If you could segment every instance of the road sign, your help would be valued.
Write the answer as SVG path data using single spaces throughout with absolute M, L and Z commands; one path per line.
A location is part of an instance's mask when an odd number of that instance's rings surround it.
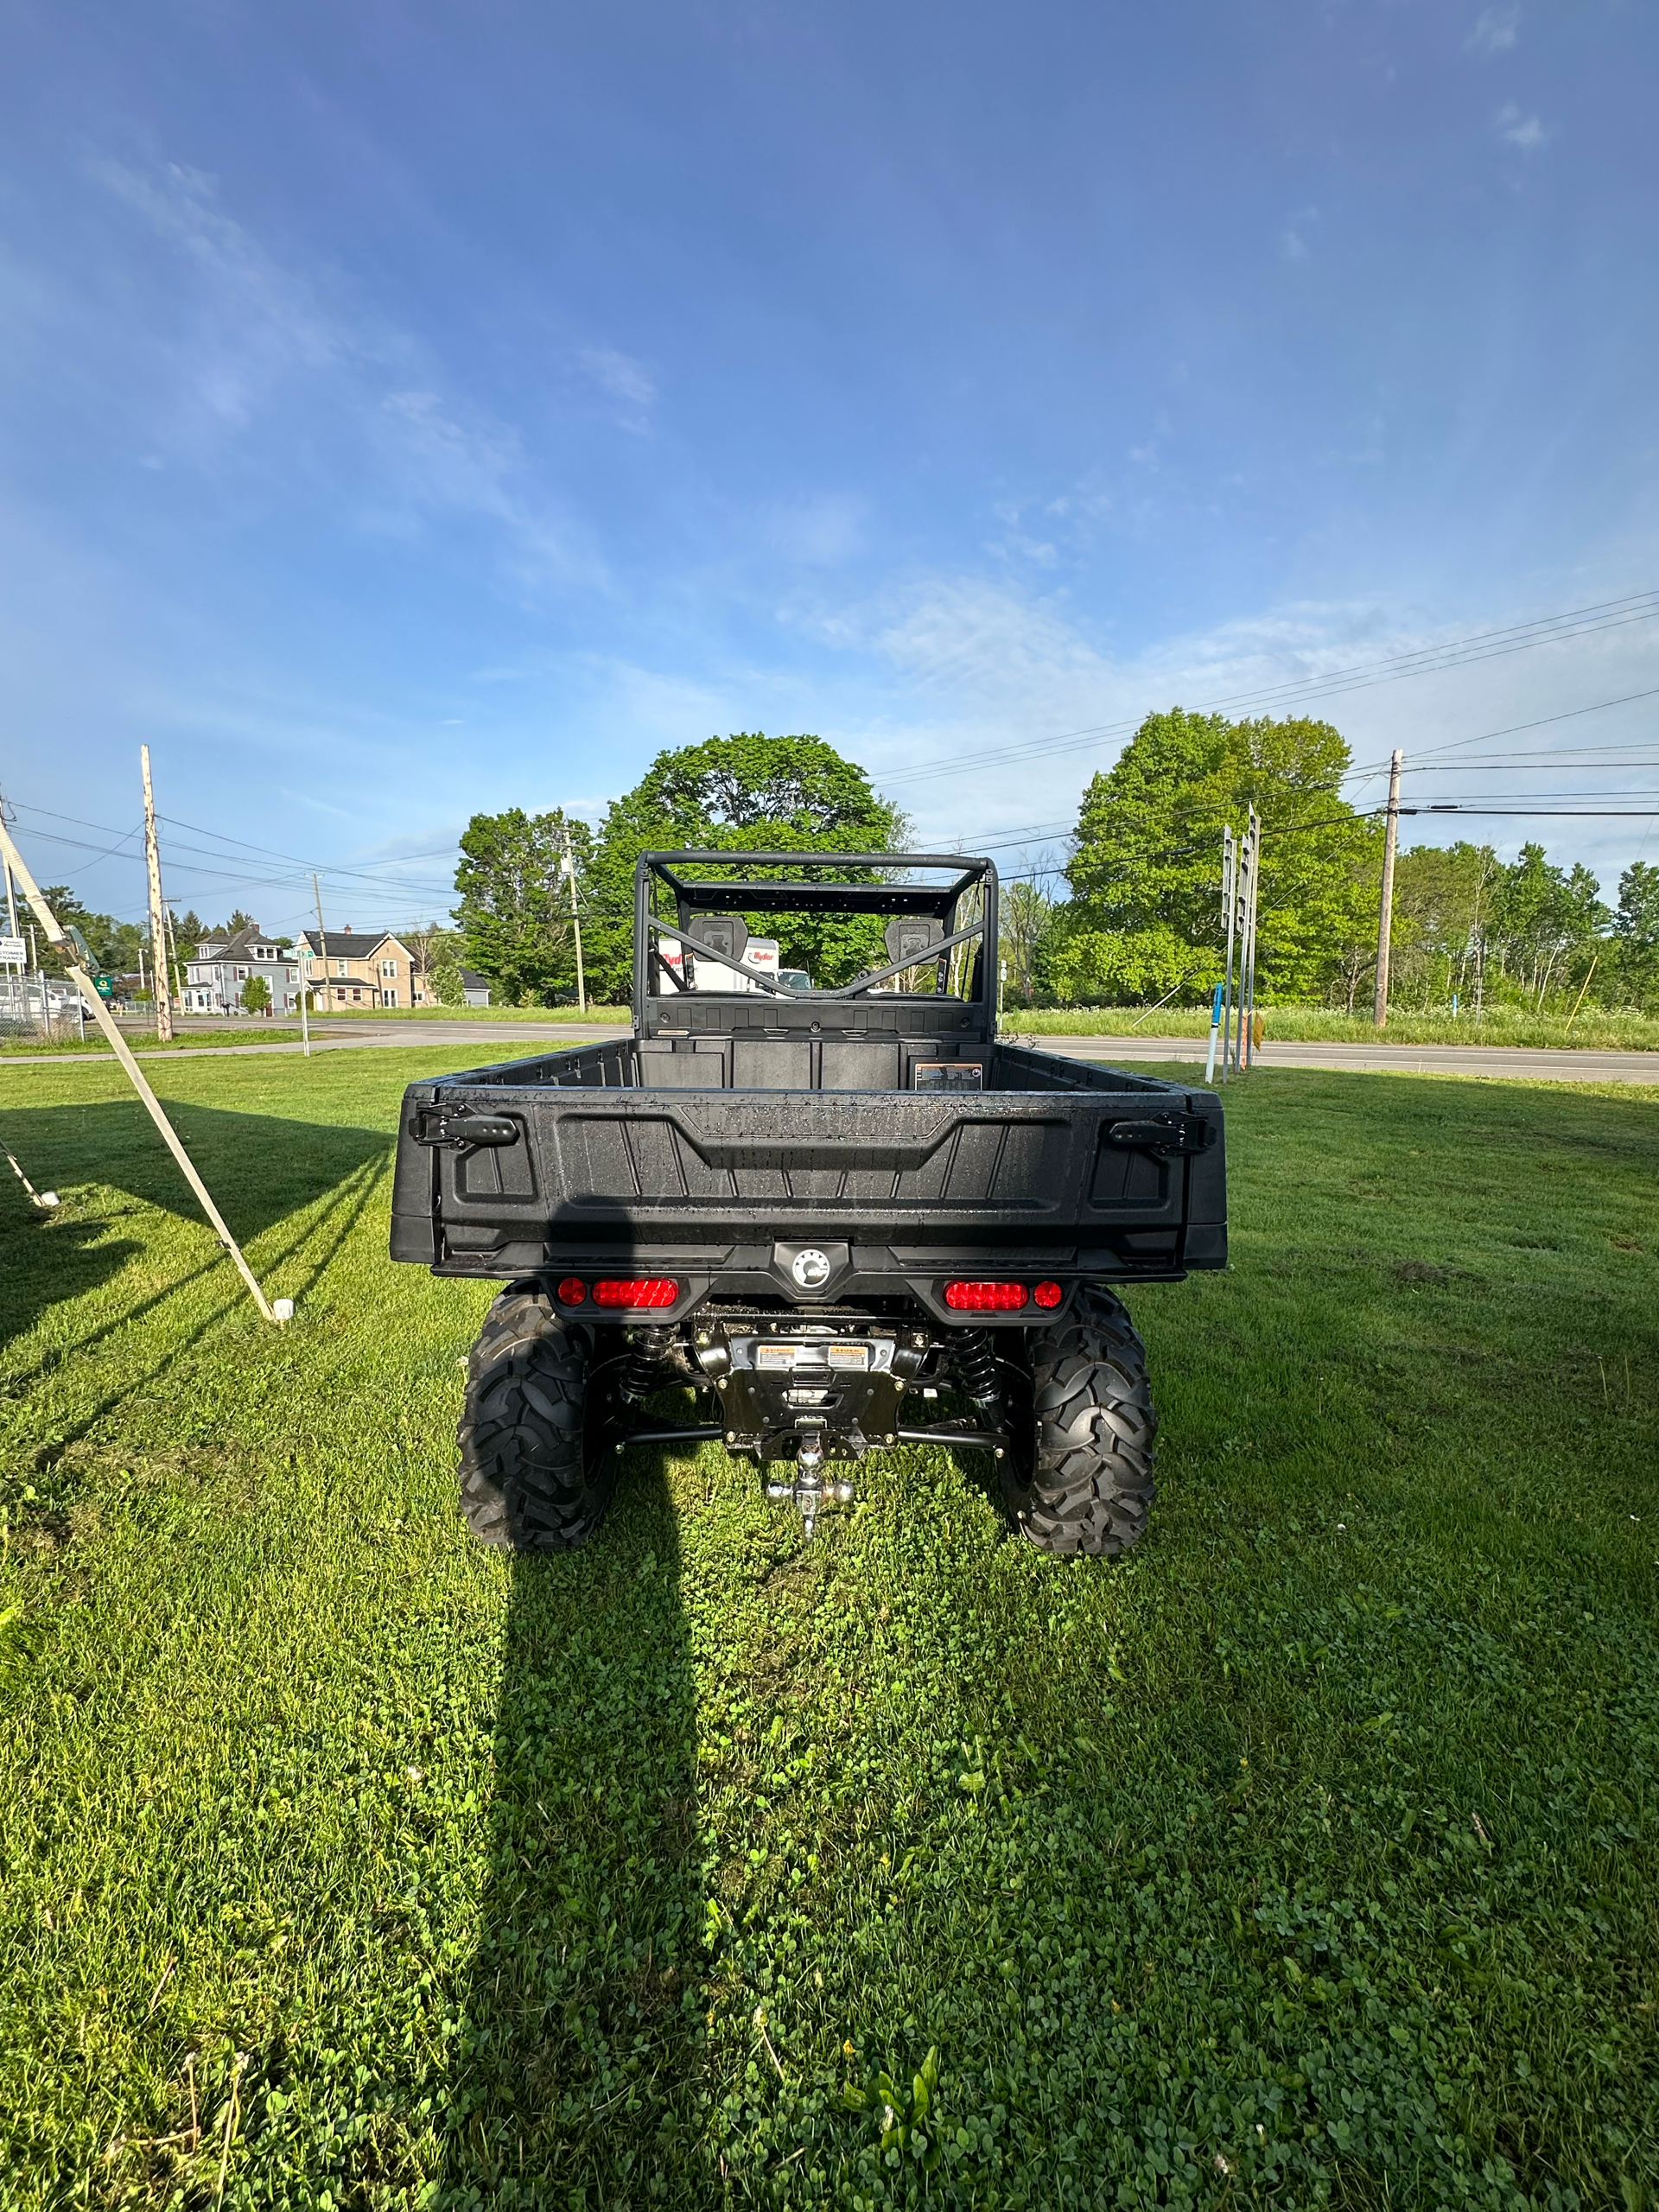
M 26 965 L 26 945 L 23 937 L 0 934 L 0 966 L 11 966 L 22 967 Z
M 115 979 L 109 974 L 99 972 L 92 976 L 94 987 L 99 996 L 106 1001 L 111 998 L 115 989 Z

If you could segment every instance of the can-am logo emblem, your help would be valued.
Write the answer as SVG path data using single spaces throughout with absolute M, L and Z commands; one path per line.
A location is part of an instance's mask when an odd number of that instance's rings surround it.
M 791 1272 L 796 1281 L 801 1287 L 809 1289 L 819 1287 L 828 1280 L 831 1271 L 831 1264 L 827 1255 L 820 1249 L 808 1249 L 801 1251 L 795 1256 L 791 1265 Z

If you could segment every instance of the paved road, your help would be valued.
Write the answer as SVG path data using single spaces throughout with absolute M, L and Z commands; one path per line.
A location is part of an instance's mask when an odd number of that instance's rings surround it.
M 1415 1072 L 1600 1083 L 1618 1082 L 1659 1085 L 1659 1052 L 1338 1043 L 1295 1043 L 1268 1040 L 1261 1049 L 1257 1064 L 1264 1067 L 1356 1071 Z M 1035 1039 L 1037 1047 L 1084 1059 L 1119 1064 L 1141 1061 L 1205 1064 L 1208 1039 L 1047 1036 Z
M 1414 1072 L 1599 1083 L 1659 1084 L 1659 1052 L 1334 1043 L 1306 1044 L 1268 1041 L 1258 1063 L 1266 1067 L 1357 1071 Z M 400 1023 L 363 1020 L 342 1024 L 321 1021 L 313 1025 L 313 1052 L 381 1046 L 466 1046 L 459 1063 L 528 1056 L 538 1050 L 626 1033 L 616 1027 L 564 1021 L 501 1023 L 467 1020 Z M 1039 1048 L 1086 1060 L 1115 1063 L 1205 1063 L 1207 1039 L 1140 1037 L 1046 1036 L 1034 1039 Z M 203 1044 L 181 1046 L 157 1058 L 301 1052 L 296 1041 L 226 1046 Z M 109 1064 L 102 1054 L 53 1054 L 0 1058 L 0 1065 Z

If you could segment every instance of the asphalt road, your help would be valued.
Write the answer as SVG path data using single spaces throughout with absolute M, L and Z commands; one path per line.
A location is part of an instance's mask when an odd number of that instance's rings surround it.
M 1261 1049 L 1258 1064 L 1265 1067 L 1356 1071 L 1415 1072 L 1583 1082 L 1659 1084 L 1659 1052 L 1338 1043 L 1308 1044 L 1268 1041 Z M 567 1021 L 494 1023 L 487 1020 L 376 1021 L 365 1019 L 343 1023 L 321 1020 L 313 1024 L 312 1050 L 317 1052 L 376 1046 L 465 1046 L 454 1056 L 459 1065 L 532 1055 L 539 1050 L 626 1034 L 619 1027 Z M 1208 1041 L 1196 1039 L 1044 1036 L 1033 1039 L 1038 1048 L 1091 1062 L 1205 1064 Z M 298 1053 L 303 1049 L 296 1042 L 184 1045 L 162 1057 L 171 1058 L 207 1055 Z M 0 1058 L 0 1065 L 65 1065 L 102 1061 L 102 1054 L 42 1054 Z

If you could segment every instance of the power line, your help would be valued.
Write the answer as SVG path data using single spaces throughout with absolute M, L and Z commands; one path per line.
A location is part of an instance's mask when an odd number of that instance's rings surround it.
M 1659 617 L 1659 594 L 1651 590 L 1488 632 L 1340 670 L 1198 702 L 1192 711 L 1204 712 L 1372 688 L 1415 675 L 1438 672 Z M 1134 718 L 972 752 L 938 756 L 881 779 L 885 787 L 918 781 L 945 767 L 969 762 L 982 766 L 1066 752 L 1099 737 L 1126 733 L 1139 726 Z

